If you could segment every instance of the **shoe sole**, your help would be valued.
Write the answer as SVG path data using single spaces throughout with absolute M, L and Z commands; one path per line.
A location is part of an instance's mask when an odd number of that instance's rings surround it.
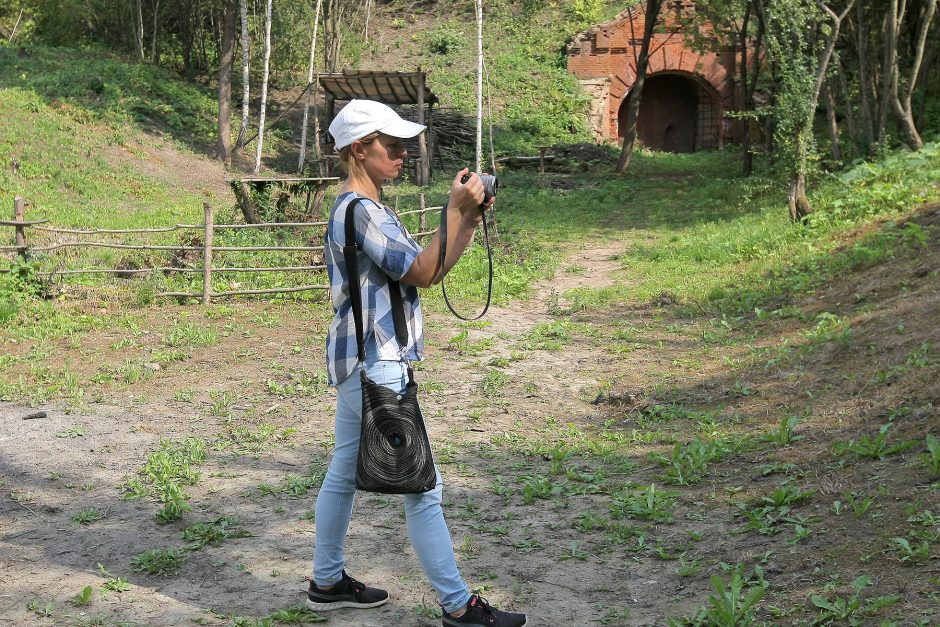
M 442 622 L 443 627 L 475 627 L 464 623 L 455 622 L 455 621 L 444 618 Z M 526 617 L 526 621 L 518 627 L 525 627 L 529 624 Z
M 306 601 L 306 605 L 310 610 L 321 612 L 345 608 L 362 609 L 374 608 L 383 605 L 389 601 L 388 597 L 382 600 L 371 603 L 362 603 L 354 601 L 339 601 L 320 603 L 312 600 L 308 597 Z

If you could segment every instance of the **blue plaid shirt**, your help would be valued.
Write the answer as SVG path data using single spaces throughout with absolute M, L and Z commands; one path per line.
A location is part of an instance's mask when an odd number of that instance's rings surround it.
M 325 260 L 330 281 L 332 302 L 335 314 L 327 335 L 327 366 L 329 383 L 335 387 L 354 371 L 358 363 L 358 351 L 347 267 L 343 255 L 345 240 L 345 221 L 349 204 L 356 198 L 362 198 L 355 213 L 355 236 L 359 245 L 358 256 L 363 312 L 363 333 L 366 352 L 376 354 L 379 360 L 414 361 L 422 359 L 424 345 L 423 322 L 417 288 L 399 282 L 409 335 L 408 346 L 398 346 L 390 303 L 388 279 L 399 280 L 405 275 L 422 248 L 412 237 L 396 215 L 389 209 L 353 192 L 346 192 L 336 199 L 329 218 L 325 239 Z

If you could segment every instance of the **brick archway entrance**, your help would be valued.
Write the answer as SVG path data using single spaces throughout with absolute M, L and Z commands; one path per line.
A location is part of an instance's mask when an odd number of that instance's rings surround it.
M 740 108 L 734 77 L 737 72 L 738 48 L 718 45 L 717 41 L 709 40 L 713 45 L 700 49 L 687 46 L 684 30 L 689 27 L 687 19 L 696 11 L 694 0 L 669 0 L 668 9 L 661 14 L 651 41 L 646 83 L 640 115 L 639 139 L 645 144 L 660 150 L 688 151 L 717 148 L 740 137 L 741 127 L 728 113 Z M 596 25 L 576 36 L 567 48 L 568 68 L 578 79 L 591 99 L 586 121 L 599 141 L 616 140 L 622 137 L 623 104 L 636 79 L 636 64 L 645 26 L 645 2 L 624 11 L 611 21 Z M 707 25 L 702 32 L 707 37 Z
M 718 147 L 720 143 L 718 119 L 721 106 L 715 93 L 696 76 L 677 72 L 661 72 L 648 77 L 644 86 L 637 127 L 637 138 L 641 144 L 651 149 L 669 152 L 686 153 Z M 618 137 L 623 137 L 625 132 L 627 98 L 625 97 L 618 110 Z

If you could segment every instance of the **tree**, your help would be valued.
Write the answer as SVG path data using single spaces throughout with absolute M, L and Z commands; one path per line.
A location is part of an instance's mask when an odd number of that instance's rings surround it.
M 231 80 L 235 43 L 235 32 L 237 12 L 236 0 L 227 0 L 224 7 L 223 28 L 220 57 L 220 65 L 218 77 L 218 134 L 216 155 L 219 160 L 227 161 L 231 154 L 231 103 L 232 87 Z
M 616 168 L 618 175 L 626 172 L 631 161 L 635 143 L 637 122 L 648 65 L 650 44 L 656 23 L 664 0 L 646 0 L 646 6 L 644 18 L 644 31 L 639 56 L 636 61 L 636 78 L 628 96 L 626 128 L 621 151 Z
M 905 136 L 908 147 L 915 151 L 923 148 L 923 141 L 916 127 L 912 107 L 912 98 L 923 61 L 928 32 L 937 7 L 937 0 L 926 0 L 921 13 L 915 17 L 916 36 L 913 45 L 913 55 L 909 75 L 903 78 L 904 86 L 901 86 L 902 80 L 896 50 L 893 55 L 894 65 L 890 70 L 891 82 L 890 97 L 892 106 L 898 118 Z M 896 44 L 901 31 L 903 19 L 907 8 L 907 0 L 890 0 L 886 28 L 893 32 L 891 37 L 894 44 Z
M 322 0 L 317 0 L 313 25 L 308 70 L 306 91 L 306 98 L 304 107 L 299 157 L 298 164 L 298 174 L 302 174 L 304 166 L 307 140 L 308 119 L 312 93 L 311 84 L 314 80 L 314 69 L 319 17 L 322 5 Z M 315 131 L 314 136 L 316 141 L 317 135 L 317 124 L 315 124 Z
M 327 0 L 324 9 L 324 33 L 325 67 L 328 72 L 335 72 L 339 70 L 340 62 L 341 38 L 343 24 L 347 10 L 348 0 Z
M 692 14 L 686 36 L 694 49 L 721 52 L 715 48 L 736 48 L 738 52 L 738 94 L 740 109 L 736 114 L 743 119 L 741 138 L 742 169 L 744 174 L 751 174 L 753 170 L 753 153 L 751 145 L 751 135 L 756 118 L 754 111 L 754 99 L 761 68 L 761 54 L 764 38 L 764 25 L 761 12 L 757 10 L 757 0 L 700 0 L 696 4 L 696 11 Z M 752 17 L 757 24 L 753 26 Z
M 239 6 L 241 22 L 241 41 L 243 61 L 242 62 L 242 102 L 241 121 L 237 138 L 234 150 L 235 153 L 241 152 L 245 143 L 249 121 L 249 91 L 250 87 L 249 74 L 250 53 L 249 48 L 249 40 L 247 10 L 247 0 L 239 0 Z
M 253 171 L 256 175 L 260 170 L 266 110 L 269 73 L 269 67 L 271 47 L 271 26 L 272 0 L 267 0 L 266 5 L 264 49 L 262 88 L 259 121 L 259 126 L 256 149 L 256 157 Z
M 822 0 L 761 0 L 759 6 L 767 26 L 768 51 L 778 66 L 778 91 L 774 109 L 775 125 L 774 140 L 790 180 L 787 197 L 791 220 L 801 221 L 813 211 L 806 193 L 806 181 L 815 152 L 813 125 L 818 100 L 843 19 L 851 8 L 855 0 L 848 0 L 844 11 L 838 15 Z

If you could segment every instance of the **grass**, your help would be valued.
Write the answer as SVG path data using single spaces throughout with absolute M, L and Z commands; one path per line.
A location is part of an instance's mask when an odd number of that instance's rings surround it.
M 901 154 L 813 182 L 813 198 L 821 212 L 804 226 L 787 222 L 779 187 L 767 172 L 747 179 L 727 173 L 728 152 L 670 156 L 639 152 L 632 174 L 618 178 L 602 168 L 559 178 L 581 184 L 572 190 L 551 188 L 552 174 L 501 173 L 495 301 L 503 304 L 528 297 L 535 281 L 561 268 L 586 283 L 588 272 L 563 260 L 569 250 L 601 244 L 622 245 L 626 251 L 614 286 L 578 289 L 563 295 L 572 307 L 543 311 L 551 318 L 493 338 L 486 324 L 449 327 L 434 341 L 467 368 L 475 401 L 467 407 L 471 433 L 485 433 L 471 446 L 464 430 L 436 446 L 438 461 L 469 484 L 485 487 L 450 504 L 466 559 L 477 558 L 493 549 L 577 565 L 602 561 L 614 544 L 620 560 L 676 560 L 658 571 L 679 577 L 707 603 L 684 624 L 747 624 L 755 614 L 829 620 L 879 620 L 891 604 L 876 595 L 819 582 L 820 576 L 842 576 L 870 560 L 888 560 L 917 575 L 936 553 L 935 520 L 924 504 L 900 520 L 891 499 L 932 497 L 940 467 L 937 436 L 903 430 L 916 407 L 868 435 L 856 429 L 828 450 L 819 436 L 832 408 L 803 406 L 827 385 L 849 386 L 853 381 L 812 383 L 811 360 L 826 351 L 854 348 L 866 327 L 844 310 L 801 312 L 792 301 L 845 271 L 920 255 L 934 234 L 904 219 L 904 211 L 936 196 L 937 164 L 918 155 Z M 151 497 L 160 503 L 159 523 L 180 520 L 191 506 L 185 489 L 196 484 L 209 447 L 214 461 L 232 468 L 317 440 L 294 438 L 290 418 L 314 412 L 327 395 L 322 372 L 299 363 L 316 354 L 331 312 L 327 302 L 256 307 L 230 302 L 203 309 L 140 298 L 134 283 L 89 283 L 79 297 L 48 301 L 23 293 L 42 286 L 25 271 L 0 279 L 0 343 L 0 397 L 22 401 L 87 397 L 156 387 L 171 368 L 184 386 L 166 393 L 194 419 L 193 429 L 215 437 L 161 442 L 139 473 L 122 484 L 127 498 Z M 553 405 L 537 419 L 511 419 L 519 401 L 542 408 L 533 379 L 546 350 L 556 359 L 586 345 L 610 359 L 610 372 L 583 373 L 583 401 L 616 398 L 614 382 L 629 362 L 648 404 L 600 407 L 605 419 L 592 422 Z M 739 534 L 796 560 L 809 545 L 819 559 L 833 557 L 824 574 L 801 571 L 809 597 L 793 600 L 786 591 L 764 586 L 762 577 L 716 564 L 713 550 Z M 322 480 L 321 466 L 300 474 L 280 474 L 243 492 L 266 520 L 299 515 Z M 927 377 L 937 365 L 936 348 L 919 340 L 879 366 L 868 385 L 885 395 L 911 377 Z M 208 389 L 185 375 L 229 354 L 236 363 L 270 358 L 255 380 L 233 387 Z M 483 302 L 485 257 L 479 243 L 449 277 L 448 291 L 465 310 Z M 224 542 L 244 532 L 232 518 L 212 518 L 177 529 L 190 551 Z M 822 537 L 840 551 L 837 529 L 857 525 L 885 528 L 892 528 L 845 558 L 812 544 Z M 178 572 L 191 554 L 184 549 L 153 550 L 133 558 L 135 571 L 167 576 Z M 13 108 L 41 110 L 50 129 L 92 128 L 34 96 L 13 95 Z M 763 415 L 757 409 L 773 391 L 761 373 L 778 369 L 799 392 Z M 71 420 L 50 433 L 61 444 L 80 444 L 100 436 L 89 421 Z M 123 224 L 147 225 L 147 205 L 171 194 L 163 191 L 125 205 Z M 732 361 L 703 389 L 687 388 L 689 371 Z M 440 407 L 453 389 L 448 382 L 422 377 L 422 391 Z M 894 468 L 918 478 L 911 495 L 888 495 Z M 757 345 L 758 333 L 793 324 L 790 344 Z M 38 174 L 28 184 L 83 185 L 78 173 Z M 121 179 L 104 177 L 101 188 L 81 188 L 97 198 L 121 193 Z M 691 347 L 681 361 L 655 362 L 671 341 Z M 300 234 L 222 237 L 225 243 L 262 243 Z M 662 302 L 643 325 L 626 307 Z M 622 623 L 627 609 L 610 607 L 600 612 L 600 624 Z M 443 310 L 438 290 L 422 295 L 434 321 Z M 7 498 L 28 508 L 36 498 L 11 485 Z M 416 189 L 402 184 L 389 192 L 413 207 Z M 69 511 L 76 525 L 96 523 L 96 510 Z M 726 527 L 721 538 L 697 530 L 713 517 Z M 436 181 L 428 195 L 442 200 L 447 181 Z M 367 502 L 367 507 L 393 509 L 391 500 Z M 513 349 L 510 358 L 491 355 L 502 346 Z M 78 219 L 62 204 L 61 221 Z M 811 443 L 815 459 L 800 458 Z M 308 338 L 291 325 L 309 325 Z M 116 577 L 112 592 L 129 585 Z M 259 262 L 287 261 L 273 254 Z

